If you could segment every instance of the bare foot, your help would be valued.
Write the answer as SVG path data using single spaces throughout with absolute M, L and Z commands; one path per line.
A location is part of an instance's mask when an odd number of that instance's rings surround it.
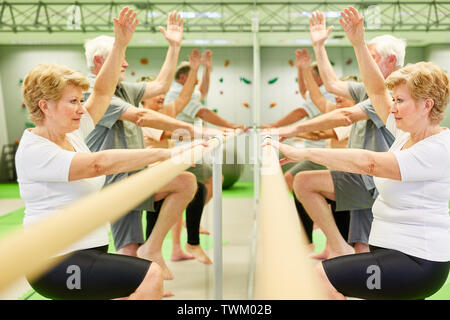
M 173 280 L 174 278 L 173 274 L 167 266 L 162 256 L 161 252 L 152 253 L 144 252 L 143 246 L 141 246 L 137 251 L 137 257 L 151 261 L 157 263 L 161 268 L 163 272 L 163 276 L 164 280 Z
M 170 291 L 165 291 L 163 295 L 163 298 L 171 297 L 174 296 L 174 293 Z
M 323 260 L 328 259 L 329 255 L 329 252 L 328 248 L 324 248 L 326 249 L 320 253 L 315 254 L 311 254 L 310 257 L 312 259 L 319 260 Z
M 213 264 L 213 263 L 203 250 L 200 245 L 194 245 L 186 244 L 185 247 L 186 251 L 187 251 L 191 254 L 200 262 L 206 264 Z
M 210 232 L 202 227 L 203 226 L 200 226 L 199 231 L 200 234 L 210 235 Z
M 171 261 L 180 261 L 193 259 L 196 258 L 192 255 L 188 254 L 184 252 L 180 249 L 181 250 L 173 250 L 171 256 Z
M 358 242 L 354 244 L 354 247 L 355 253 L 361 253 L 370 252 L 370 250 L 368 245 L 364 243 L 363 243 Z
M 199 228 L 199 233 L 201 234 L 210 235 L 210 232 L 206 229 L 201 226 Z M 184 227 L 186 227 L 186 222 L 183 222 Z
M 345 255 L 355 254 L 355 251 L 353 247 L 349 245 L 348 245 L 345 247 L 338 251 L 334 251 L 330 249 L 329 252 L 328 259 L 329 259 Z

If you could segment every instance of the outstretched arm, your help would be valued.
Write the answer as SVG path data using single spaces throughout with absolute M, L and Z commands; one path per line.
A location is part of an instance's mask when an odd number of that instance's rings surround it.
M 354 48 L 362 78 L 369 97 L 374 108 L 381 120 L 385 123 L 389 115 L 392 102 L 391 96 L 384 85 L 384 78 L 378 66 L 372 57 L 368 48 L 364 40 L 364 34 L 363 17 L 360 17 L 358 12 L 354 7 L 349 7 L 342 12 L 340 22 L 344 29 L 347 36 Z
M 114 29 L 115 37 L 113 47 L 97 77 L 92 92 L 84 105 L 84 106 L 89 113 L 95 124 L 102 118 L 109 105 L 119 79 L 121 66 L 125 58 L 125 54 L 126 48 L 133 35 L 138 23 L 135 12 L 127 7 L 126 7 L 121 10 L 118 18 L 114 18 Z
M 185 83 L 184 84 L 179 96 L 173 101 L 174 102 L 164 106 L 160 112 L 172 117 L 176 117 L 183 109 L 187 105 L 190 100 L 195 88 L 197 80 L 197 74 L 200 64 L 200 55 L 198 49 L 193 49 L 191 56 L 189 56 L 189 61 L 190 69 Z
M 322 148 L 300 149 L 272 140 L 268 140 L 262 145 L 271 145 L 277 149 L 287 157 L 279 162 L 282 164 L 293 161 L 307 160 L 327 166 L 329 168 L 342 171 L 368 175 L 396 180 L 401 180 L 401 174 L 397 159 L 393 152 L 376 152 L 360 149 L 328 149 Z
M 301 63 L 302 65 L 303 61 L 301 61 L 300 57 L 302 53 L 302 50 L 297 50 L 295 51 L 296 59 L 296 63 L 298 78 L 298 83 L 299 91 L 303 98 L 306 99 L 307 87 L 306 87 L 304 78 L 303 71 L 301 67 Z
M 324 43 L 326 39 L 327 39 L 333 28 L 331 25 L 327 30 L 325 18 L 322 12 L 317 11 L 309 20 L 310 26 L 310 34 L 315 55 L 318 65 L 320 76 L 328 92 L 351 99 L 352 98 L 349 91 L 347 83 L 339 79 L 336 74 L 328 58 Z
M 169 48 L 163 65 L 157 77 L 154 81 L 148 83 L 144 94 L 142 100 L 166 93 L 169 89 L 175 73 L 183 35 L 183 20 L 180 15 L 180 14 L 175 11 L 169 13 L 167 23 L 167 31 L 163 27 L 159 27 L 161 32 L 169 43 Z
M 299 52 L 298 58 L 300 67 L 304 76 L 305 84 L 310 96 L 311 100 L 317 107 L 322 113 L 326 113 L 328 109 L 329 110 L 335 109 L 334 104 L 324 98 L 313 76 L 312 71 L 310 66 L 312 59 L 307 50 L 308 49 L 304 49 Z
M 366 113 L 357 105 L 352 107 L 336 109 L 332 111 L 301 123 L 297 125 L 272 130 L 274 135 L 285 137 L 293 137 L 301 133 L 315 131 L 320 131 L 334 128 L 342 126 L 347 126 L 357 121 L 370 119 L 369 118 Z
M 199 88 L 201 95 L 200 101 L 201 101 L 205 99 L 209 91 L 210 77 L 210 73 L 212 70 L 212 52 L 211 50 L 207 50 L 202 54 L 201 58 L 201 62 L 203 66 L 203 74 L 201 82 L 199 86 Z
M 297 108 L 291 112 L 281 119 L 277 121 L 270 124 L 264 125 L 259 126 L 264 129 L 267 128 L 276 128 L 286 126 L 296 122 L 302 119 L 307 116 L 305 109 L 301 108 Z
M 206 108 L 202 108 L 197 112 L 196 116 L 207 122 L 217 126 L 228 128 L 238 129 L 238 128 L 242 129 L 245 127 L 242 125 L 231 123 L 217 115 L 216 113 Z
M 118 149 L 106 150 L 90 153 L 85 153 L 77 152 L 71 163 L 69 171 L 69 181 L 73 181 L 88 178 L 117 173 L 126 172 L 142 168 L 150 164 L 168 159 L 192 148 L 200 145 L 207 146 L 203 141 L 199 141 L 183 146 L 177 147 L 172 149 L 158 148 L 134 149 Z

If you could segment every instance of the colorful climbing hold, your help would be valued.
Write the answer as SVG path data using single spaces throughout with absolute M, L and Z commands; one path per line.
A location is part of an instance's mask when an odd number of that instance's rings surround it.
M 228 61 L 227 59 L 224 64 L 225 68 L 226 66 L 227 68 L 230 63 L 229 59 Z
M 249 104 L 247 102 L 243 102 L 242 105 L 246 107 L 249 107 Z
M 223 83 L 223 79 L 222 76 L 219 80 L 220 83 Z
M 268 81 L 268 84 L 272 84 L 276 82 L 278 79 L 278 77 L 276 77 Z
M 270 105 L 271 108 L 276 106 L 278 104 L 276 102 L 272 102 Z
M 223 91 L 221 89 L 220 92 L 221 96 L 223 93 Z
M 352 62 L 353 61 L 352 58 L 349 58 L 346 62 L 347 65 L 350 65 Z
M 293 60 L 289 60 L 289 63 L 292 68 L 294 65 L 294 64 Z
M 148 59 L 144 58 L 142 58 L 141 57 L 140 62 L 142 65 L 147 65 L 148 63 Z
M 251 81 L 243 77 L 241 77 L 240 80 L 247 84 L 251 84 Z

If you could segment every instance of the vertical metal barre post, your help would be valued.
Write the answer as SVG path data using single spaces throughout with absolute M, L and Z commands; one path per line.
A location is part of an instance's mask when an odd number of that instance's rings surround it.
M 213 198 L 214 228 L 213 226 L 214 248 L 214 300 L 223 300 L 223 267 L 222 244 L 222 169 L 223 147 L 223 137 L 216 137 L 219 141 L 219 146 L 213 151 Z
M 254 10 L 252 20 L 253 52 L 253 79 L 254 83 L 253 90 L 252 114 L 253 118 L 252 120 L 253 128 L 252 133 L 255 138 L 253 142 L 257 146 L 249 146 L 253 149 L 254 155 L 253 180 L 254 186 L 253 190 L 254 194 L 253 196 L 254 200 L 253 207 L 254 217 L 250 253 L 248 289 L 247 292 L 248 299 L 253 299 L 254 279 L 254 272 L 256 261 L 255 259 L 256 253 L 257 216 L 259 208 L 260 176 L 260 139 L 259 135 L 260 115 L 261 85 L 260 45 L 259 42 L 259 14 L 256 6 L 256 2 L 254 2 Z

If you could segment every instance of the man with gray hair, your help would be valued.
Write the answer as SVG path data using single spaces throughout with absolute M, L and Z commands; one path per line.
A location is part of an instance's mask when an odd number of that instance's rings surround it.
M 141 149 L 145 147 L 141 126 L 146 126 L 173 131 L 180 129 L 186 129 L 193 137 L 195 129 L 192 125 L 172 118 L 155 111 L 138 107 L 140 102 L 144 99 L 164 93 L 169 89 L 175 70 L 180 50 L 183 32 L 183 20 L 178 13 L 172 12 L 168 14 L 167 31 L 160 26 L 160 30 L 169 43 L 166 58 L 160 72 L 155 80 L 149 83 L 129 83 L 123 82 L 128 64 L 124 59 L 122 66 L 121 75 L 109 107 L 102 118 L 87 138 L 86 142 L 92 152 L 108 149 Z M 144 258 L 158 263 L 162 267 L 165 280 L 173 279 L 173 275 L 165 263 L 161 252 L 163 240 L 172 226 L 180 217 L 195 195 L 198 187 L 195 178 L 190 172 L 183 172 L 159 190 L 149 199 L 111 225 L 115 245 L 118 253 Z M 85 47 L 87 62 L 92 73 L 89 77 L 92 84 L 101 69 L 106 58 L 110 53 L 110 37 L 102 36 L 86 42 Z M 142 210 L 153 211 L 161 204 L 161 210 L 148 240 L 144 242 L 142 223 Z M 105 186 L 121 180 L 137 171 L 107 176 Z M 86 95 L 90 95 L 90 89 Z
M 312 172 L 301 172 L 294 177 L 294 191 L 297 198 L 302 204 L 312 219 L 327 237 L 328 251 L 318 257 L 325 259 L 355 252 L 368 252 L 368 238 L 373 218 L 371 208 L 377 194 L 372 177 L 363 175 L 331 170 L 320 170 Z M 394 139 L 392 135 L 386 128 L 383 122 L 376 113 L 368 97 L 363 83 L 342 81 L 337 76 L 328 58 L 324 44 L 333 27 L 326 28 L 325 18 L 322 12 L 315 12 L 310 20 L 310 34 L 321 77 L 327 91 L 334 94 L 354 100 L 357 104 L 352 107 L 336 110 L 295 126 L 287 127 L 279 129 L 279 135 L 289 137 L 305 132 L 330 129 L 339 126 L 352 124 L 348 148 L 358 148 L 381 152 L 388 150 Z M 406 42 L 389 35 L 374 38 L 368 45 L 371 53 L 382 73 L 385 78 L 404 64 Z M 351 210 L 351 215 L 348 242 L 343 239 L 337 228 L 327 203 L 326 199 L 336 201 L 336 211 Z M 354 245 L 353 249 L 349 243 Z

